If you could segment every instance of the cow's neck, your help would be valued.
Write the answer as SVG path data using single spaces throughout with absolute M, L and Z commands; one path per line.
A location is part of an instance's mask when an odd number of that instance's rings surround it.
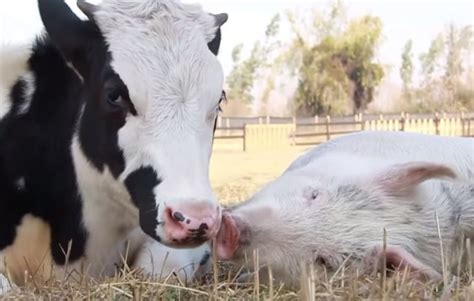
M 110 247 L 118 243 L 132 230 L 138 226 L 138 210 L 133 204 L 125 187 L 115 179 L 107 167 L 100 171 L 87 159 L 83 152 L 77 135 L 73 138 L 72 149 L 72 153 L 77 179 L 78 187 L 83 203 L 83 216 L 84 224 L 89 233 L 89 239 L 87 251 L 91 257 L 103 257 L 97 253 L 104 252 L 105 257 Z

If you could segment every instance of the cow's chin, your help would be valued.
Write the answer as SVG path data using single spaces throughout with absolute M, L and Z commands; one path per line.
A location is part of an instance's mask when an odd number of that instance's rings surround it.
M 165 238 L 167 239 L 162 239 L 160 242 L 165 245 L 172 248 L 179 249 L 195 248 L 200 246 L 207 242 L 207 240 L 205 239 L 191 239 L 178 242 L 174 241 L 169 238 Z

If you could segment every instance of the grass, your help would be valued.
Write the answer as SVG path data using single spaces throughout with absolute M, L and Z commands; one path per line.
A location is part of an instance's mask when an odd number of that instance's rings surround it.
M 179 300 L 341 300 L 459 300 L 474 300 L 474 284 L 471 270 L 456 282 L 446 277 L 445 284 L 422 281 L 410 278 L 406 271 L 395 272 L 389 277 L 383 277 L 379 274 L 366 276 L 362 276 L 341 267 L 336 275 L 330 276 L 324 271 L 315 272 L 311 269 L 301 277 L 301 289 L 291 289 L 275 284 L 267 286 L 256 276 L 248 283 L 237 283 L 238 270 L 229 264 L 215 263 L 214 271 L 199 283 L 186 286 L 173 277 L 160 282 L 142 276 L 135 271 L 123 270 L 114 277 L 100 280 L 88 279 L 77 273 L 72 273 L 66 281 L 52 281 L 45 283 L 29 282 L 27 286 L 2 299 L 9 300 Z M 246 153 L 229 150 L 215 152 L 211 164 L 211 178 L 216 192 L 223 204 L 235 203 L 246 199 L 264 184 L 277 177 L 304 149 L 294 149 L 273 153 Z
M 217 283 L 212 275 L 198 284 L 187 286 L 172 278 L 165 281 L 159 282 L 149 278 L 145 278 L 132 271 L 124 271 L 115 277 L 101 281 L 87 280 L 78 281 L 70 279 L 71 281 L 55 281 L 41 285 L 30 283 L 24 288 L 5 298 L 5 300 L 98 300 L 258 300 L 359 300 L 363 299 L 390 300 L 396 299 L 401 300 L 474 300 L 474 284 L 468 285 L 467 278 L 460 282 L 452 282 L 446 290 L 439 284 L 411 279 L 403 272 L 397 272 L 381 283 L 382 276 L 376 275 L 366 277 L 341 271 L 337 277 L 330 277 L 325 273 L 307 275 L 302 277 L 301 290 L 291 290 L 280 285 L 268 286 L 262 284 L 258 286 L 256 279 L 250 283 L 239 284 L 235 281 L 236 271 L 231 267 L 221 264 L 217 268 Z

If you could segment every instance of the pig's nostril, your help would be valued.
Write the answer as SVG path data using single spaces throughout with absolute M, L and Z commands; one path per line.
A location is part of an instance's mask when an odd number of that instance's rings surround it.
M 199 231 L 205 231 L 209 229 L 208 225 L 206 223 L 202 223 L 199 227 Z
M 174 219 L 180 222 L 181 222 L 185 221 L 185 217 L 179 212 L 174 212 L 173 215 Z

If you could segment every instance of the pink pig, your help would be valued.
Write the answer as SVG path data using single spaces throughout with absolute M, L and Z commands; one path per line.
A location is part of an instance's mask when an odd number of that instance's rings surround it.
M 439 280 L 443 274 L 438 229 L 439 225 L 444 248 L 443 252 L 448 261 L 448 269 L 454 271 L 457 266 L 460 233 L 474 241 L 474 139 L 462 138 L 446 138 L 414 134 L 381 132 L 376 133 L 367 132 L 339 138 L 315 148 L 296 160 L 289 169 L 246 202 L 224 212 L 222 226 L 217 239 L 217 257 L 243 265 L 245 256 L 251 259 L 254 251 L 258 250 L 260 267 L 271 267 L 275 278 L 290 284 L 296 284 L 301 273 L 301 264 L 313 264 L 317 267 L 325 267 L 329 272 L 337 270 L 344 262 L 362 272 L 368 272 L 378 268 L 382 252 L 384 228 L 387 236 L 386 260 L 388 267 L 407 268 L 421 276 Z

